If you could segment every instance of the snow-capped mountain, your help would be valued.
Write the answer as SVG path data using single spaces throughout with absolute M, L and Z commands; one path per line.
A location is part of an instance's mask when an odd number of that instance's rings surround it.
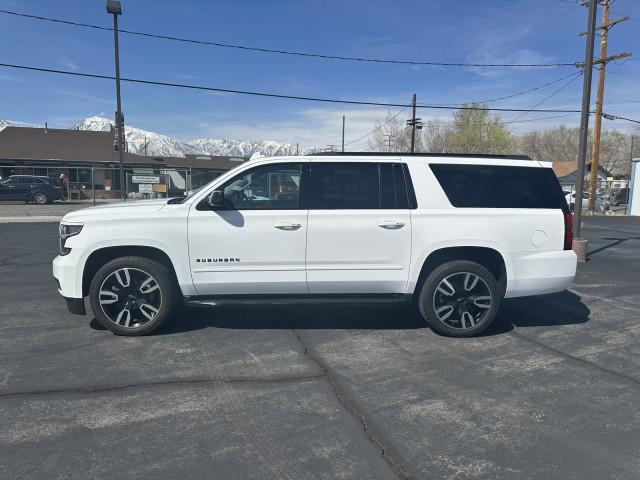
M 10 125 L 10 123 L 1 119 L 0 120 L 0 131 L 4 129 L 6 127 Z
M 259 152 L 267 156 L 290 155 L 295 154 L 295 145 L 273 141 L 246 141 L 230 139 L 210 139 L 204 138 L 198 139 L 188 142 L 189 146 L 202 153 L 206 153 L 212 155 L 249 156 L 255 152 Z
M 178 157 L 183 156 L 187 153 L 200 153 L 185 143 L 167 136 L 133 127 L 125 125 L 125 137 L 129 152 L 144 155 L 144 154 L 158 156 L 174 156 Z M 72 129 L 98 131 L 110 131 L 116 123 L 112 120 L 107 118 L 96 116 L 84 118 L 80 123 L 73 126 Z
M 286 155 L 295 153 L 295 145 L 273 141 L 248 141 L 228 139 L 201 139 L 185 142 L 160 134 L 125 125 L 125 134 L 128 150 L 133 153 L 162 156 L 183 156 L 187 154 L 200 154 L 237 156 L 250 155 L 257 151 L 265 155 Z M 81 130 L 104 131 L 110 131 L 115 123 L 110 119 L 98 116 L 92 116 L 84 119 L 72 128 Z

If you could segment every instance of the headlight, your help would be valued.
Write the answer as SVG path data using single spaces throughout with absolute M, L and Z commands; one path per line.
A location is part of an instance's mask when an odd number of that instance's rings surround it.
M 62 239 L 65 239 L 76 235 L 80 233 L 83 227 L 83 224 L 65 224 L 61 223 L 59 226 L 59 234 Z
M 61 256 L 68 255 L 71 251 L 71 249 L 65 246 L 66 240 L 68 238 L 79 234 L 83 228 L 83 224 L 65 224 L 61 223 L 59 226 L 59 234 L 60 238 L 59 243 L 59 252 Z

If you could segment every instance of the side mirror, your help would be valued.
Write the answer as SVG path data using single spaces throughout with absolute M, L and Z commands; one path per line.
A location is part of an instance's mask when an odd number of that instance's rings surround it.
M 224 207 L 224 195 L 223 191 L 220 191 L 216 190 L 211 193 L 208 198 L 208 203 L 211 209 L 218 209 Z

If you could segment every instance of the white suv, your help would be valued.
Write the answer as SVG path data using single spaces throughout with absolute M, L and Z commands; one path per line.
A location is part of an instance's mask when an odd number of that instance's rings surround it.
M 156 329 L 181 305 L 215 305 L 224 302 L 319 302 L 327 300 L 413 301 L 428 324 L 439 333 L 454 336 L 472 336 L 486 329 L 494 319 L 504 298 L 563 291 L 574 279 L 577 261 L 572 246 L 571 214 L 551 165 L 512 156 L 425 154 L 337 154 L 320 156 L 262 158 L 242 164 L 185 198 L 131 202 L 84 209 L 67 214 L 60 223 L 60 255 L 53 261 L 53 274 L 71 312 L 85 314 L 84 297 L 88 296 L 95 318 L 105 327 L 121 335 L 141 335 Z

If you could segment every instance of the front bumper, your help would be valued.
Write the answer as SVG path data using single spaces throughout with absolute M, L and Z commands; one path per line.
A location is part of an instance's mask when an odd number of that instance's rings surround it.
M 68 310 L 71 314 L 82 315 L 86 315 L 86 310 L 85 305 L 84 298 L 73 298 L 63 297 L 67 305 Z
M 71 313 L 80 314 L 86 314 L 84 303 L 82 284 L 83 262 L 82 249 L 77 248 L 73 248 L 69 254 L 64 256 L 57 256 L 53 262 L 53 276 L 57 284 L 59 294 L 64 298 Z

